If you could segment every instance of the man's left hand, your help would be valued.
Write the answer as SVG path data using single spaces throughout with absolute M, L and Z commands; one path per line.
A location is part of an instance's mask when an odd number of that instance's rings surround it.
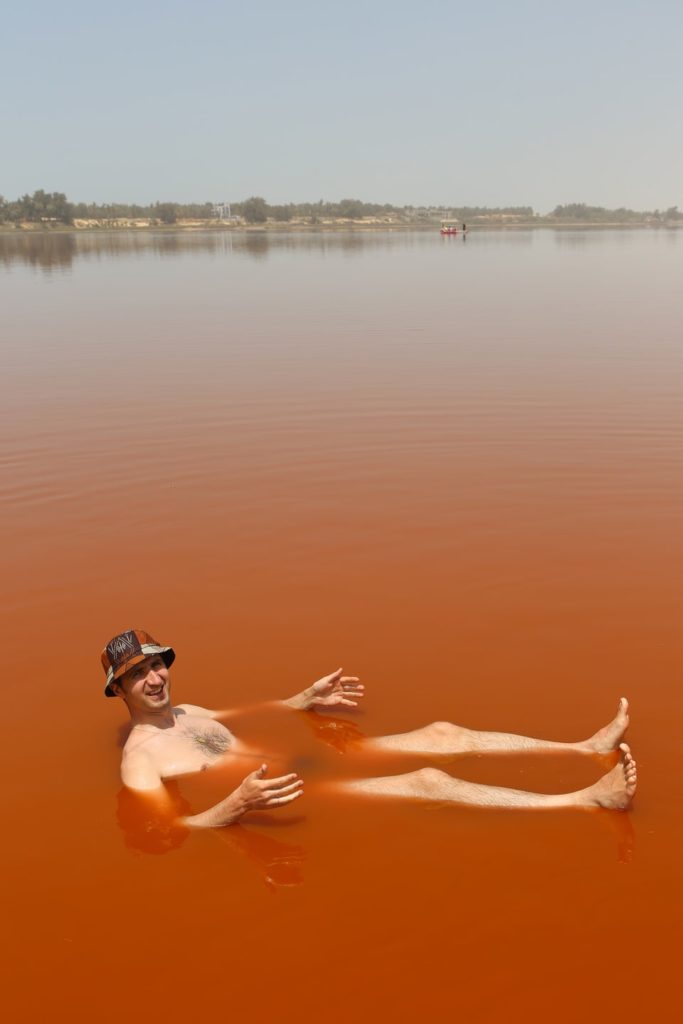
M 292 707 L 304 710 L 310 710 L 316 708 L 326 708 L 343 706 L 354 707 L 358 706 L 358 700 L 364 696 L 364 687 L 357 677 L 341 675 L 344 669 L 340 668 L 334 672 L 321 678 L 300 694 L 285 703 Z

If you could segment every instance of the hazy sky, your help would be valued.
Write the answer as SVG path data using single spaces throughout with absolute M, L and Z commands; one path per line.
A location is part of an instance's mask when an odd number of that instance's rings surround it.
M 65 192 L 72 201 L 237 200 L 257 193 L 272 203 L 351 197 L 396 204 L 531 205 L 540 213 L 567 201 L 647 209 L 683 204 L 683 4 L 678 0 L 343 0 L 241 0 L 123 0 L 107 5 L 87 0 L 25 0 L 5 7 L 0 28 L 0 193 L 11 199 L 37 188 Z

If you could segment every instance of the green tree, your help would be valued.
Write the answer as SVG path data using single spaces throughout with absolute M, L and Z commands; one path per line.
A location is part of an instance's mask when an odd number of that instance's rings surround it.
M 33 220 L 57 221 L 69 224 L 72 218 L 71 206 L 63 193 L 46 193 L 42 190 L 37 190 L 31 198 L 33 209 Z
M 353 199 L 342 199 L 338 205 L 338 216 L 342 218 L 351 219 L 360 219 L 364 214 L 364 205 L 361 200 Z
M 279 222 L 287 222 L 291 221 L 293 214 L 293 208 L 291 204 L 289 205 L 283 205 L 270 207 L 270 211 L 274 219 Z
M 156 202 L 153 215 L 164 224 L 168 225 L 175 224 L 177 220 L 178 208 L 176 204 L 169 202 L 162 203 Z M 127 214 L 123 214 L 125 217 Z
M 241 215 L 250 223 L 264 223 L 267 221 L 269 209 L 268 205 L 263 197 L 251 197 L 240 204 L 241 210 Z
M 72 206 L 63 193 L 47 193 L 42 189 L 34 192 L 32 196 L 25 194 L 14 204 L 13 219 L 32 222 L 47 221 L 56 221 L 67 224 L 72 222 Z

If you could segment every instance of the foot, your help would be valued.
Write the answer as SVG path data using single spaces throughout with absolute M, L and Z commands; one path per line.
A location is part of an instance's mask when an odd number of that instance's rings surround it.
M 587 742 L 587 747 L 593 752 L 600 754 L 607 754 L 617 749 L 621 743 L 629 724 L 629 711 L 628 699 L 621 697 L 619 703 L 619 707 L 616 716 L 609 724 L 598 731 Z
M 636 763 L 626 743 L 621 743 L 619 748 L 620 752 L 620 761 L 610 772 L 605 775 L 593 786 L 586 791 L 590 806 L 619 810 L 627 810 L 630 806 L 637 787 L 637 774 Z

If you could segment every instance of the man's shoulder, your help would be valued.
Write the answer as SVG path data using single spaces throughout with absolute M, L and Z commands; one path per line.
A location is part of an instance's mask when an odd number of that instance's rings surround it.
M 121 769 L 121 779 L 128 788 L 138 790 L 150 790 L 157 789 L 161 784 L 161 777 L 153 759 L 143 745 L 127 743 L 122 752 Z
M 205 717 L 212 718 L 216 718 L 216 713 L 212 710 L 203 707 L 190 704 L 178 704 L 174 709 L 174 714 L 181 716 L 182 715 Z
M 133 729 L 127 738 L 122 750 L 122 762 L 150 757 L 148 749 L 151 743 L 152 737 Z

